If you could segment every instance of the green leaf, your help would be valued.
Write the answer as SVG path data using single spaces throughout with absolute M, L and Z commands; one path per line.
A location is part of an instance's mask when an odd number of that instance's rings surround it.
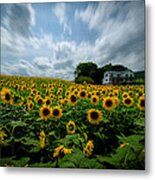
M 105 167 L 101 164 L 95 159 L 93 159 L 83 158 L 81 162 L 80 163 L 79 167 L 82 168 L 90 168 L 101 169 Z
M 14 159 L 14 157 L 10 158 L 2 158 L 0 161 L 0 165 L 3 166 L 10 166 L 19 167 L 23 167 L 27 164 L 30 159 L 29 157 L 22 157 L 22 158 L 18 160 Z
M 43 163 L 38 163 L 30 164 L 29 167 L 33 167 L 38 168 L 36 167 L 41 168 L 52 168 L 56 167 L 57 162 L 55 161 L 56 162 L 51 163 L 53 162 Z

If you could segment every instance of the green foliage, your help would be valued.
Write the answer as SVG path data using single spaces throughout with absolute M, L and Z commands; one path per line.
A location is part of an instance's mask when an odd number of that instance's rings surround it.
M 102 94 L 99 95 L 99 103 L 95 105 L 91 102 L 89 98 L 82 99 L 78 96 L 78 101 L 76 105 L 72 106 L 70 103 L 66 104 L 59 104 L 59 97 L 63 97 L 64 99 L 68 98 L 65 92 L 70 90 L 72 94 L 71 87 L 76 90 L 80 87 L 86 91 L 93 92 L 95 86 L 95 92 L 102 92 L 105 87 L 85 84 L 84 85 L 80 85 L 69 82 L 56 81 L 52 80 L 39 80 L 30 78 L 30 80 L 19 80 L 19 83 L 24 83 L 29 87 L 24 91 L 14 91 L 14 93 L 22 94 L 23 99 L 23 105 L 19 106 L 15 104 L 12 105 L 5 103 L 0 98 L 0 126 L 1 138 L 0 145 L 1 153 L 0 166 L 32 167 L 69 168 L 82 168 L 123 169 L 145 169 L 145 155 L 144 151 L 145 143 L 144 135 L 145 125 L 144 119 L 145 117 L 145 112 L 137 107 L 138 102 L 137 96 L 137 92 L 141 92 L 143 87 L 126 86 L 118 86 L 118 97 L 121 103 L 112 110 L 106 110 L 103 106 Z M 33 98 L 34 108 L 28 111 L 26 108 L 26 103 L 29 95 L 31 94 L 32 80 L 36 87 L 35 88 L 43 98 L 52 94 L 55 98 L 51 99 L 52 103 L 51 108 L 58 105 L 62 110 L 63 116 L 57 120 L 52 117 L 46 120 L 46 121 L 40 118 L 39 111 L 42 106 L 38 105 Z M 88 120 L 88 111 L 91 109 L 96 109 L 102 112 L 102 118 L 99 124 L 90 124 Z M 129 107 L 124 106 L 122 99 L 122 94 L 131 88 L 132 96 L 134 100 L 133 106 Z M 66 126 L 69 121 L 74 121 L 76 128 L 75 132 L 73 134 L 69 134 L 66 129 Z M 45 147 L 40 147 L 40 132 L 44 130 L 45 136 Z M 92 153 L 86 154 L 85 149 L 89 140 L 93 143 Z M 14 84 L 4 82 L 3 86 L 9 85 L 13 95 Z M 49 86 L 53 86 L 53 91 L 48 94 Z M 60 96 L 57 93 L 59 88 L 63 90 Z M 63 147 L 55 156 L 57 148 L 58 148 Z M 45 87 L 40 86 L 41 83 L 46 83 Z M 108 90 L 112 90 L 113 87 L 106 87 Z M 4 132 L 6 134 L 3 139 Z M 111 66 L 108 64 L 107 68 Z M 66 147 L 66 153 L 64 150 Z
M 81 83 L 86 82 L 90 84 L 94 84 L 94 80 L 90 77 L 82 76 L 78 76 L 80 77 L 76 78 L 75 82 L 77 83 Z
M 124 135 L 118 137 L 121 143 L 119 147 L 117 148 L 115 153 L 112 153 L 108 156 L 97 156 L 98 161 L 105 165 L 109 166 L 110 168 L 123 169 L 144 169 L 144 161 L 145 157 L 144 148 L 144 136 L 142 135 L 133 135 L 126 137 Z

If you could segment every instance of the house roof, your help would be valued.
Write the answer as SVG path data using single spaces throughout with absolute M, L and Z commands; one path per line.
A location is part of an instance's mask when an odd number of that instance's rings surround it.
M 127 70 L 121 71 L 106 71 L 105 74 L 109 73 L 110 74 L 122 74 L 130 71 L 130 72 L 134 73 L 132 70 L 128 69 Z

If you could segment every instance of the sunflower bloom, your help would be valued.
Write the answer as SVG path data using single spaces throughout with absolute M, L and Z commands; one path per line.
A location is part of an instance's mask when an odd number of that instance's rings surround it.
M 63 114 L 62 115 L 62 110 L 59 106 L 55 106 L 57 107 L 54 107 L 52 113 L 52 117 L 54 117 L 56 119 L 60 119 L 61 118 Z
M 72 93 L 72 94 L 69 95 L 68 99 L 69 103 L 73 106 L 77 104 L 78 100 L 77 102 L 78 99 L 76 95 Z
M 128 97 L 123 99 L 123 102 L 124 106 L 131 107 L 132 106 L 134 102 L 133 98 L 132 98 L 128 96 Z
M 92 97 L 91 95 L 91 103 L 94 103 L 92 104 L 97 105 L 99 102 L 99 97 L 97 95 L 93 95 Z
M 4 142 L 5 137 L 7 137 L 6 133 L 0 129 L 0 144 L 3 144 Z
M 47 120 L 47 119 L 51 118 L 52 114 L 52 109 L 48 106 L 44 105 L 40 108 L 40 112 L 39 112 L 41 119 Z
M 138 107 L 140 110 L 144 110 L 145 108 L 145 100 L 144 96 L 141 96 L 138 101 Z
M 99 110 L 94 109 L 90 109 L 87 113 L 87 118 L 89 123 L 95 125 L 95 124 L 99 124 L 101 122 L 102 118 L 102 112 Z
M 73 149 L 64 148 L 63 150 L 64 154 L 71 154 L 73 150 Z
M 123 143 L 122 145 L 121 143 L 119 147 L 122 148 L 129 145 L 129 143 Z
M 68 134 L 74 134 L 76 130 L 76 126 L 74 121 L 69 121 L 66 125 L 66 129 Z
M 102 104 L 103 108 L 105 108 L 107 110 L 111 110 L 115 107 L 115 103 L 114 98 L 110 97 L 106 97 L 103 102 L 103 106 Z
M 89 140 L 83 150 L 83 152 L 87 157 L 91 156 L 94 148 L 94 145 L 92 140 Z
M 61 146 L 60 146 L 56 148 L 55 149 L 53 155 L 53 157 L 59 157 L 60 156 L 60 152 L 61 154 L 64 147 L 62 144 Z
M 45 143 L 46 137 L 45 132 L 43 130 L 40 132 L 39 139 L 39 143 L 41 148 L 43 149 L 45 147 Z
M 7 88 L 3 88 L 1 92 L 1 98 L 3 102 L 7 104 L 11 104 L 12 106 L 13 102 L 13 96 L 11 94 L 11 90 Z

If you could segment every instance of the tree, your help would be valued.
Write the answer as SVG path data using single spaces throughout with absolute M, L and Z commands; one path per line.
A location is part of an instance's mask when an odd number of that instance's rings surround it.
M 76 68 L 75 73 L 74 71 L 75 75 L 75 81 L 81 76 L 85 77 L 89 77 L 93 79 L 96 84 L 96 76 L 98 69 L 96 64 L 92 62 L 88 62 L 86 63 L 80 63 Z

